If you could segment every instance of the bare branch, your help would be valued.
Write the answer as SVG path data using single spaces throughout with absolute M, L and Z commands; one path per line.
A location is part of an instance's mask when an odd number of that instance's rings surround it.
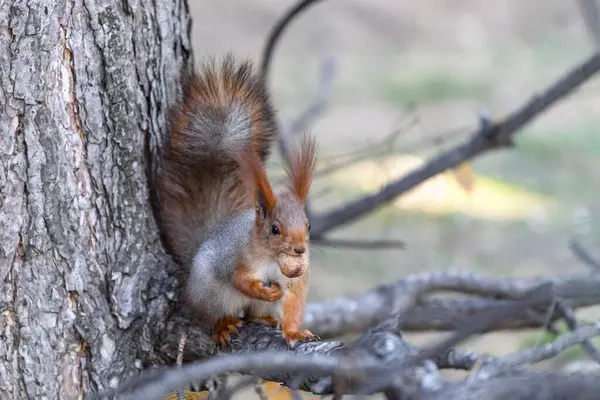
M 556 102 L 571 93 L 592 76 L 600 69 L 600 53 L 596 53 L 590 58 L 567 73 L 539 95 L 537 95 L 503 120 L 497 121 L 489 127 L 482 126 L 474 133 L 468 141 L 432 159 L 426 164 L 400 179 L 388 184 L 377 193 L 372 194 L 359 198 L 322 215 L 315 215 L 312 224 L 313 235 L 317 237 L 324 234 L 328 231 L 361 217 L 374 209 L 391 201 L 401 194 L 410 190 L 431 177 L 470 159 L 495 149 L 511 146 L 513 135 L 521 128 Z
M 403 331 L 440 331 L 455 330 L 471 315 L 478 313 L 484 313 L 490 310 L 502 300 L 468 298 L 466 299 L 426 299 L 419 304 L 406 315 L 403 324 Z M 600 293 L 594 295 L 592 290 L 599 290 L 598 281 L 594 280 L 588 285 L 583 276 L 578 283 L 573 281 L 557 283 L 559 292 L 569 291 L 569 298 L 566 302 L 571 308 L 582 308 L 598 304 L 600 300 Z M 520 314 L 495 326 L 493 330 L 509 330 L 539 328 L 547 323 L 542 311 L 530 310 L 525 310 Z M 580 287 L 584 292 L 579 295 L 575 290 L 567 289 L 571 284 L 573 288 Z M 552 313 L 552 323 L 562 317 L 557 313 Z M 551 326 L 547 329 L 555 333 Z
M 576 257 L 586 265 L 596 271 L 600 273 L 600 261 L 596 260 L 584 247 L 573 238 L 569 243 L 569 247 Z
M 486 331 L 499 321 L 509 317 L 520 308 L 542 304 L 549 304 L 552 300 L 551 285 L 547 284 L 543 284 L 530 290 L 519 300 L 512 301 L 508 304 L 498 306 L 490 313 L 475 316 L 470 318 L 467 324 L 447 338 L 428 346 L 425 348 L 408 357 L 396 367 L 400 369 L 414 367 L 428 360 L 436 357 L 447 352 L 452 347 L 460 343 L 475 333 L 481 333 Z M 359 394 L 365 394 L 376 393 L 385 389 L 389 384 L 385 376 L 373 376 L 371 382 L 359 391 Z
M 233 339 L 229 347 L 218 352 L 214 349 L 199 349 L 197 337 L 209 336 L 200 330 L 182 309 L 171 318 L 164 330 L 163 344 L 157 347 L 158 353 L 176 358 L 179 345 L 177 332 L 185 330 L 188 338 L 185 350 L 185 360 L 196 360 L 199 354 L 217 354 L 204 362 L 189 363 L 181 368 L 150 370 L 134 381 L 119 389 L 133 398 L 157 399 L 193 382 L 201 382 L 215 376 L 232 373 L 243 373 L 283 383 L 294 389 L 308 390 L 318 394 L 331 393 L 369 393 L 373 391 L 410 395 L 422 390 L 434 395 L 449 385 L 429 369 L 421 367 L 431 358 L 441 367 L 470 369 L 481 357 L 474 354 L 456 351 L 451 348 L 471 335 L 487 331 L 504 319 L 509 319 L 528 308 L 536 309 L 547 308 L 557 292 L 568 290 L 556 283 L 567 280 L 558 278 L 518 280 L 511 284 L 508 279 L 496 279 L 455 271 L 449 273 L 419 274 L 402 281 L 415 296 L 436 289 L 452 289 L 467 292 L 485 292 L 476 285 L 482 285 L 493 294 L 510 299 L 495 300 L 495 305 L 490 311 L 466 317 L 461 326 L 448 338 L 418 351 L 400 338 L 398 325 L 402 312 L 383 320 L 381 309 L 370 308 L 380 315 L 371 321 L 382 321 L 367 330 L 348 346 L 338 342 L 323 342 L 301 343 L 293 349 L 288 348 L 279 330 L 262 325 L 247 323 Z M 400 302 L 396 299 L 389 304 L 381 303 L 380 308 L 394 308 L 412 300 L 406 295 Z M 574 340 L 559 345 L 552 351 L 559 351 Z M 586 332 L 579 340 L 587 339 Z M 558 381 L 568 378 L 558 377 Z
M 386 155 L 390 155 L 394 153 L 393 146 L 399 134 L 404 132 L 410 128 L 418 122 L 417 116 L 414 116 L 400 127 L 392 131 L 379 141 L 370 145 L 362 147 L 357 151 L 335 156 L 336 160 L 340 158 L 342 160 L 330 161 L 332 163 L 326 167 L 319 169 L 315 175 L 319 177 L 325 176 L 363 161 L 380 157 Z M 411 144 L 403 146 L 404 152 Z M 447 132 L 439 136 L 448 136 Z M 439 137 L 433 140 L 439 140 Z
M 399 240 L 361 240 L 339 239 L 316 238 L 316 239 L 311 240 L 311 244 L 334 247 L 348 247 L 356 249 L 367 250 L 392 249 L 399 249 L 405 247 L 405 243 Z
M 596 47 L 600 47 L 600 8 L 596 0 L 578 0 L 578 3 L 583 20 L 584 24 L 593 43 Z
M 267 80 L 275 47 L 281 36 L 287 27 L 299 14 L 307 9 L 321 0 L 301 0 L 284 14 L 269 33 L 267 43 L 263 51 L 261 66 L 261 73 L 264 79 Z
M 446 330 L 456 329 L 472 315 L 492 310 L 505 300 L 518 298 L 534 287 L 547 283 L 552 283 L 556 295 L 572 307 L 580 307 L 598 303 L 600 299 L 600 275 L 585 274 L 549 277 L 518 279 L 495 277 L 455 270 L 416 274 L 391 284 L 378 286 L 362 295 L 354 297 L 350 296 L 329 300 L 325 303 L 307 303 L 305 319 L 305 326 L 323 338 L 332 337 L 351 332 L 361 331 L 366 327 L 384 320 L 390 316 L 402 314 L 403 330 L 441 329 Z M 509 327 L 539 327 L 543 325 L 543 318 L 537 320 L 527 309 L 523 309 L 510 320 L 499 324 L 493 329 L 505 329 Z M 485 299 L 447 299 L 441 300 L 429 299 L 416 303 L 416 296 L 435 291 L 448 291 L 485 297 Z
M 572 399 L 576 395 L 577 400 L 592 400 L 597 399 L 600 388 L 600 381 L 595 374 L 573 374 L 565 375 L 554 373 L 525 370 L 503 375 L 490 380 L 480 379 L 448 383 L 440 390 L 423 394 L 419 399 L 426 400 L 478 400 L 482 399 L 491 400 L 536 400 L 559 399 Z
M 480 356 L 473 352 L 463 351 L 451 348 L 444 352 L 436 356 L 434 359 L 435 364 L 441 369 L 452 369 L 471 370 L 480 358 Z
M 493 359 L 481 368 L 477 375 L 488 377 L 495 375 L 511 370 L 515 367 L 530 363 L 535 363 L 552 358 L 568 348 L 579 344 L 595 336 L 600 335 L 600 322 L 580 327 L 576 330 L 566 334 L 556 339 L 553 343 L 542 346 L 525 349 L 517 353 L 498 358 Z
M 285 130 L 285 134 L 281 135 L 291 138 L 297 134 L 306 131 L 312 122 L 322 113 L 333 90 L 333 84 L 337 68 L 337 63 L 335 57 L 331 54 L 325 53 L 319 81 L 316 92 L 313 99 L 305 110 L 300 115 L 290 122 Z
M 566 306 L 560 299 L 556 299 L 556 306 L 558 310 L 562 315 L 568 327 L 572 331 L 577 331 L 579 328 L 573 310 Z M 598 363 L 600 363 L 600 353 L 591 342 L 590 340 L 586 339 L 581 342 L 582 347 L 589 357 Z

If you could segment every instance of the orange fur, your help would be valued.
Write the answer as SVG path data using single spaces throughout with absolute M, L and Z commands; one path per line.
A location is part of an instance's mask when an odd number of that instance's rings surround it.
M 231 339 L 230 335 L 238 332 L 237 328 L 243 325 L 243 321 L 237 317 L 233 317 L 227 316 L 218 320 L 215 325 L 212 336 L 213 340 L 218 344 L 224 345 L 224 344 L 228 343 Z
M 263 324 L 269 326 L 273 327 L 278 328 L 280 324 L 280 321 L 272 316 L 256 317 L 249 316 L 249 319 L 255 322 Z
M 267 212 L 271 212 L 275 207 L 277 203 L 276 197 L 274 193 L 265 170 L 260 159 L 253 149 L 248 149 L 238 156 L 238 161 L 240 165 L 239 171 L 242 182 L 248 185 L 249 189 L 254 190 L 254 196 L 258 196 L 257 201 L 260 201 L 265 207 Z
M 275 301 L 282 297 L 283 293 L 279 285 L 275 284 L 269 287 L 264 285 L 262 281 L 258 280 L 251 275 L 251 271 L 247 266 L 240 264 L 237 268 L 233 278 L 233 286 L 242 293 L 247 296 L 254 299 L 268 301 L 270 302 Z
M 281 328 L 284 338 L 291 346 L 297 341 L 303 342 L 318 338 L 307 329 L 301 330 L 302 323 L 304 318 L 304 313 L 307 293 L 308 281 L 308 272 L 298 278 L 290 280 L 288 290 L 283 298 L 283 317 L 281 323 Z
M 288 170 L 289 184 L 289 189 L 298 199 L 303 205 L 306 201 L 314 173 L 316 164 L 316 143 L 315 138 L 311 135 L 305 135 L 301 141 L 299 148 L 294 146 L 290 159 L 290 166 Z

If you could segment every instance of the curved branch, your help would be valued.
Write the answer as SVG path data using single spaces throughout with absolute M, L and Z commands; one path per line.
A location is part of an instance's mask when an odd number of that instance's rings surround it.
M 600 70 L 600 53 L 596 53 L 584 62 L 567 73 L 540 94 L 535 96 L 505 119 L 497 121 L 488 125 L 484 124 L 471 136 L 469 140 L 432 159 L 426 164 L 403 177 L 386 185 L 377 193 L 370 194 L 350 202 L 322 215 L 314 215 L 312 224 L 312 234 L 319 237 L 328 231 L 346 224 L 391 201 L 399 195 L 408 191 L 430 178 L 446 170 L 457 166 L 463 162 L 495 149 L 511 146 L 514 134 L 553 104 L 571 93 Z
M 426 330 L 431 329 L 452 330 L 475 314 L 488 312 L 506 300 L 518 298 L 533 288 L 542 284 L 552 283 L 555 295 L 571 307 L 576 308 L 600 303 L 600 274 L 584 274 L 550 277 L 526 278 L 522 279 L 495 277 L 457 270 L 449 270 L 442 272 L 423 273 L 410 276 L 395 283 L 379 286 L 360 296 L 349 296 L 329 300 L 324 303 L 308 303 L 306 309 L 305 326 L 322 337 L 334 337 L 347 333 L 360 331 L 393 315 L 402 314 L 403 330 Z M 510 319 L 496 325 L 492 329 L 500 329 L 543 326 L 544 321 L 537 319 L 528 310 L 524 309 Z M 483 298 L 453 299 L 428 299 L 417 303 L 417 297 L 423 294 L 438 291 L 451 291 L 459 294 L 476 295 Z M 558 313 L 553 319 L 559 318 Z
M 322 0 L 300 0 L 297 4 L 287 11 L 284 15 L 275 25 L 269 34 L 267 43 L 263 52 L 261 64 L 261 72 L 264 79 L 267 80 L 271 62 L 273 57 L 273 52 L 278 41 L 287 27 L 292 21 L 295 18 L 303 11 L 312 5 L 317 3 Z

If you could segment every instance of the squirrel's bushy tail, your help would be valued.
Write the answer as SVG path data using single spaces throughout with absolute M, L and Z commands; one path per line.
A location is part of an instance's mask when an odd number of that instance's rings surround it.
M 215 223 L 242 209 L 252 206 L 253 195 L 242 192 L 248 187 L 240 184 L 237 157 L 251 145 L 263 162 L 268 158 L 273 141 L 277 134 L 275 115 L 262 77 L 254 72 L 250 61 L 236 62 L 233 55 L 229 54 L 219 63 L 212 59 L 203 63 L 199 73 L 191 72 L 183 77 L 184 84 L 181 101 L 171 115 L 169 134 L 166 139 L 161 175 L 158 180 L 159 198 L 159 216 L 163 240 L 176 260 L 188 264 L 208 231 Z

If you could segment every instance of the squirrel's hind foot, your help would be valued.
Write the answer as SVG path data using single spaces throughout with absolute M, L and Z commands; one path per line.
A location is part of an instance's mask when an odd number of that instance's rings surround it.
M 307 329 L 297 331 L 283 331 L 283 336 L 290 348 L 294 347 L 296 343 L 301 342 L 310 342 L 320 340 L 319 336 L 315 335 Z
M 219 345 L 225 345 L 231 341 L 231 334 L 238 334 L 238 328 L 242 326 L 243 322 L 240 318 L 234 317 L 224 317 L 217 321 L 213 330 L 212 337 L 215 342 Z

